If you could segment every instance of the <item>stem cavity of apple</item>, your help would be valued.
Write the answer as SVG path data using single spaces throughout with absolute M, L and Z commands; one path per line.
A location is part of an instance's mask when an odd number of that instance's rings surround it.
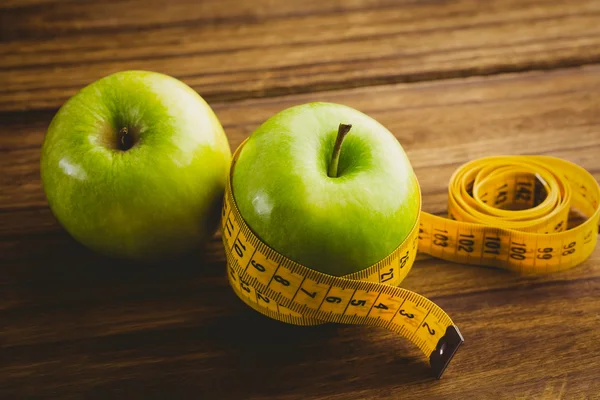
M 126 151 L 133 147 L 134 142 L 133 138 L 131 134 L 129 134 L 129 129 L 126 127 L 124 127 L 119 130 L 118 135 L 119 142 L 118 145 L 119 150 L 124 151 Z
M 341 147 L 344 139 L 351 129 L 353 125 L 340 123 L 338 128 L 338 132 L 331 159 L 328 170 L 328 176 L 332 178 L 338 177 L 338 165 L 341 152 Z

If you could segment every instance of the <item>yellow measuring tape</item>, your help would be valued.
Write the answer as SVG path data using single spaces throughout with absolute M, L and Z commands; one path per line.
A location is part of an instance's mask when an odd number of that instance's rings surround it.
M 584 261 L 595 248 L 598 232 L 600 188 L 593 176 L 581 167 L 557 158 L 541 156 L 515 156 L 483 158 L 463 165 L 452 176 L 449 188 L 449 219 L 422 212 L 411 232 L 392 254 L 365 270 L 342 277 L 327 275 L 301 265 L 276 252 L 255 235 L 239 213 L 231 186 L 231 177 L 242 145 L 235 151 L 222 212 L 222 235 L 229 272 L 229 281 L 236 294 L 247 304 L 259 312 L 274 319 L 297 325 L 313 325 L 328 322 L 379 326 L 389 329 L 418 346 L 429 359 L 434 375 L 439 379 L 464 339 L 450 318 L 440 307 L 421 295 L 398 287 L 411 268 L 418 250 L 452 262 L 500 267 L 525 273 L 544 273 L 568 269 Z M 586 221 L 574 228 L 567 230 L 570 209 L 576 209 L 587 217 Z

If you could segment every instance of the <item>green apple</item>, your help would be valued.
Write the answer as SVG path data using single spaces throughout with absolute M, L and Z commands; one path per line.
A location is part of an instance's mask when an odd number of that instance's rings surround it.
M 327 274 L 340 276 L 362 270 L 386 257 L 407 237 L 417 220 L 419 212 L 420 192 L 414 172 L 402 147 L 391 133 L 374 119 L 350 107 L 338 104 L 318 102 L 291 107 L 271 117 L 252 134 L 241 150 L 233 170 L 233 194 L 241 214 L 255 234 L 271 247 L 287 257 L 308 267 Z
M 41 157 L 41 174 L 44 190 L 52 211 L 64 228 L 78 241 L 96 251 L 110 256 L 134 259 L 154 259 L 182 253 L 201 245 L 216 231 L 222 198 L 231 161 L 231 151 L 221 124 L 210 107 L 193 89 L 173 77 L 150 71 L 123 71 L 99 79 L 82 89 L 65 103 L 53 118 L 44 140 Z

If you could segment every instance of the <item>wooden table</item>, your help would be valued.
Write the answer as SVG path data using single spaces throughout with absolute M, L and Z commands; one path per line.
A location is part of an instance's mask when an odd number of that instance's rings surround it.
M 596 0 L 488 0 L 426 1 L 404 0 L 300 1 L 168 0 L 81 2 L 62 0 L 4 0 L 1 4 L 0 105 L 0 398 L 46 397 L 69 398 L 331 399 L 463 398 L 599 399 L 600 391 L 600 249 L 583 264 L 566 272 L 526 278 L 494 269 L 461 265 L 422 256 L 403 285 L 432 299 L 450 314 L 467 340 L 440 381 L 431 378 L 427 361 L 415 347 L 380 328 L 331 325 L 303 328 L 282 324 L 257 314 L 236 298 L 226 283 L 224 257 L 218 233 L 203 252 L 167 264 L 141 268 L 128 262 L 111 262 L 88 251 L 65 234 L 48 209 L 39 178 L 39 149 L 49 122 L 62 103 L 84 85 L 112 72 L 128 69 L 148 69 L 170 74 L 189 84 L 211 104 L 225 128 L 233 150 L 266 118 L 287 106 L 319 100 L 343 103 L 368 113 L 388 127 L 404 146 L 421 183 L 425 211 L 443 214 L 446 208 L 448 178 L 458 165 L 478 157 L 496 154 L 547 154 L 573 161 L 600 177 L 600 2 Z

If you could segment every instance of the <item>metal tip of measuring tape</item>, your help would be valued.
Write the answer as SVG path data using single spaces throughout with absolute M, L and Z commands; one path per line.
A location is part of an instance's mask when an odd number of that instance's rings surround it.
M 456 326 L 452 325 L 447 328 L 445 333 L 438 342 L 435 350 L 430 356 L 430 364 L 435 377 L 440 379 L 455 353 L 464 342 L 464 340 L 460 332 Z

